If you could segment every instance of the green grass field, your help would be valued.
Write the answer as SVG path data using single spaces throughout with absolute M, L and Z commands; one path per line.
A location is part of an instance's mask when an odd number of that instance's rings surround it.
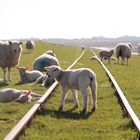
M 107 76 L 97 61 L 92 61 L 88 58 L 93 55 L 90 51 L 86 51 L 85 55 L 80 60 L 73 68 L 85 67 L 89 67 L 96 73 L 97 77 L 98 86 L 97 109 L 93 114 L 88 113 L 85 117 L 79 113 L 82 109 L 82 96 L 79 91 L 79 96 L 80 108 L 75 110 L 71 110 L 74 104 L 73 103 L 71 94 L 69 91 L 67 98 L 66 103 L 64 107 L 64 111 L 61 113 L 57 111 L 59 106 L 61 94 L 60 93 L 61 90 L 59 86 L 55 91 L 54 95 L 50 99 L 45 106 L 45 110 L 43 114 L 37 115 L 33 123 L 30 128 L 26 130 L 26 135 L 20 138 L 27 140 L 47 140 L 45 139 L 54 140 L 81 140 L 85 139 L 90 140 L 109 140 L 131 140 L 136 139 L 137 135 L 136 131 L 133 127 L 131 122 L 129 118 L 123 118 L 121 113 L 120 106 L 118 105 L 116 97 L 114 95 L 114 89 L 112 88 Z M 139 86 L 137 81 L 140 81 L 138 73 L 138 69 L 139 57 L 137 56 L 133 56 L 129 66 L 125 66 L 113 64 L 109 65 L 105 62 L 106 65 L 120 84 L 122 89 L 125 93 L 132 106 L 140 117 L 139 105 L 140 105 L 138 101 L 140 98 L 138 91 L 139 91 Z M 23 52 L 19 66 L 31 66 L 34 59 L 41 54 L 48 50 L 54 50 L 60 62 L 60 64 L 65 70 L 82 52 L 81 48 L 77 47 L 67 47 L 59 45 L 45 43 L 41 42 L 37 42 L 36 45 L 37 46 L 33 51 L 33 53 L 27 53 L 26 49 L 23 49 Z M 24 115 L 32 106 L 35 102 L 35 101 L 29 104 L 9 103 L 0 103 L 0 139 L 3 139 L 6 135 Z M 4 84 L 1 79 L 0 85 L 0 89 L 10 87 L 20 89 L 30 89 L 37 93 L 41 94 L 46 93 L 47 89 L 38 85 L 29 86 L 29 84 L 19 85 L 15 84 L 19 81 L 19 76 L 17 70 L 13 69 L 11 74 L 12 78 L 12 82 Z M 90 111 L 91 107 L 90 98 L 90 94 L 88 94 L 89 98 L 88 110 Z M 1 78 L 3 74 L 1 70 L 0 72 Z M 135 79 L 135 82 L 132 80 Z M 133 73 L 135 76 L 134 78 Z

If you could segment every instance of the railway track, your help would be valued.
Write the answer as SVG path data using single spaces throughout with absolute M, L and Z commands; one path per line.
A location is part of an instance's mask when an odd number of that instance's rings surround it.
M 17 124 L 8 134 L 4 139 L 5 140 L 13 140 L 18 139 L 19 136 L 23 134 L 24 134 L 25 130 L 29 125 L 32 120 L 33 120 L 35 116 L 38 111 L 43 109 L 43 105 L 44 105 L 46 101 L 54 90 L 58 85 L 58 82 L 55 82 L 48 90 L 34 105 L 25 115 Z M 134 124 L 137 129 L 138 133 L 140 133 L 140 122 L 138 118 L 135 114 L 128 102 L 119 86 L 115 80 L 112 75 L 109 71 L 99 59 L 97 58 L 97 59 L 106 72 L 109 79 L 112 84 L 115 88 L 116 90 L 117 96 L 120 102 L 120 104 L 122 108 L 124 116 L 129 115 L 132 120 Z M 84 54 L 85 52 L 84 50 L 83 52 L 75 61 L 68 69 L 72 68 Z M 96 55 L 92 50 L 91 52 L 97 57 Z

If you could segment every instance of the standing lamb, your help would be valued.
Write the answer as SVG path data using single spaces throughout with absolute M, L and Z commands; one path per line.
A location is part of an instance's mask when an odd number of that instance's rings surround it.
M 35 60 L 33 63 L 33 69 L 36 70 L 43 71 L 41 72 L 45 71 L 44 68 L 45 67 L 53 65 L 57 65 L 58 67 L 59 64 L 58 59 L 56 57 L 54 52 L 50 50 L 46 52 L 37 58 Z
M 31 51 L 35 46 L 35 45 L 34 41 L 28 40 L 26 43 L 26 49 Z
M 41 95 L 31 92 L 33 91 L 24 90 L 20 90 L 9 88 L 7 88 L 0 91 L 0 102 L 10 102 L 14 101 L 22 103 L 28 102 L 32 102 L 30 101 L 33 100 L 37 99 L 41 97 Z
M 96 77 L 95 73 L 91 70 L 87 68 L 82 68 L 74 70 L 64 70 L 62 69 L 58 66 L 52 66 L 48 67 L 45 67 L 46 71 L 47 71 L 48 77 L 51 77 L 56 79 L 60 84 L 62 88 L 62 97 L 59 109 L 61 111 L 63 108 L 65 100 L 66 95 L 66 91 L 67 93 L 68 89 L 72 89 L 71 90 L 73 94 L 73 98 L 75 106 L 76 107 L 80 106 L 79 105 L 77 97 L 77 90 L 81 90 L 83 98 L 83 103 L 84 103 L 83 107 L 83 111 L 81 112 L 86 112 L 87 110 L 87 90 L 88 86 L 90 86 L 92 99 L 92 110 L 90 111 L 95 111 L 96 107 L 97 99 L 97 86 Z
M 37 70 L 28 71 L 26 70 L 30 68 L 28 67 L 20 67 L 16 66 L 16 70 L 17 68 L 19 70 L 20 80 L 21 83 L 35 82 L 38 78 L 43 76 L 43 73 Z
M 102 62 L 102 60 L 103 58 L 108 60 L 108 63 L 110 63 L 111 56 L 113 55 L 114 51 L 115 50 L 109 50 L 111 51 L 105 50 L 100 50 L 99 53 L 99 57 Z
M 22 50 L 21 46 L 22 42 L 16 41 L 13 42 L 9 41 L 10 42 L 0 43 L 0 66 L 2 69 L 4 74 L 3 79 L 5 81 L 7 81 L 6 78 L 6 68 L 8 68 L 8 81 L 12 81 L 11 80 L 10 75 L 11 68 L 18 64 L 20 60 L 20 57 Z
M 116 55 L 118 65 L 119 63 L 119 57 L 123 58 L 122 59 L 122 63 L 120 64 L 125 64 L 125 57 L 127 60 L 126 64 L 128 65 L 128 59 L 131 57 L 132 53 L 132 45 L 129 43 L 119 43 L 116 47 Z

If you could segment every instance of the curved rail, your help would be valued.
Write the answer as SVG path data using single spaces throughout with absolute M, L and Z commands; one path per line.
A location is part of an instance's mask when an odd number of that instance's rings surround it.
M 25 115 L 17 124 L 8 134 L 4 139 L 5 140 L 13 140 L 17 139 L 26 128 L 27 126 L 34 117 L 38 110 L 42 108 L 48 98 L 57 86 L 58 86 L 58 82 L 56 81 L 47 91 L 34 105 Z M 74 61 L 72 65 L 67 68 L 67 70 L 72 68 L 79 60 L 83 55 L 85 52 L 84 50 L 81 55 Z
M 106 72 L 112 83 L 116 89 L 117 92 L 119 97 L 121 100 L 121 101 L 123 104 L 126 110 L 131 118 L 139 133 L 140 133 L 140 120 L 139 119 L 131 107 L 124 94 L 120 88 L 118 84 L 110 72 L 100 60 L 97 56 L 95 52 L 91 50 L 90 50 L 95 56 L 98 61 L 104 69 Z

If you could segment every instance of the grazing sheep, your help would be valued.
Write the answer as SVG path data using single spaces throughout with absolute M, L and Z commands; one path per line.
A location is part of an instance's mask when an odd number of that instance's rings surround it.
M 102 62 L 102 60 L 103 58 L 108 60 L 108 63 L 110 63 L 110 59 L 114 52 L 114 50 L 106 51 L 108 50 L 100 50 L 99 53 L 99 57 Z
M 41 97 L 41 95 L 31 92 L 33 91 L 24 90 L 20 90 L 9 88 L 7 88 L 0 91 L 0 102 L 10 102 L 14 101 L 22 103 L 28 102 L 32 102 L 30 101 L 33 100 L 37 99 Z
M 56 57 L 54 52 L 52 51 L 48 51 L 46 52 L 37 58 L 35 60 L 33 63 L 33 69 L 36 70 L 43 71 L 41 72 L 45 71 L 44 68 L 45 67 L 53 65 L 57 65 L 58 67 L 59 64 L 58 59 Z
M 26 48 L 27 50 L 31 50 L 35 47 L 35 43 L 33 41 L 29 40 L 26 42 Z
M 91 70 L 87 68 L 82 68 L 74 70 L 64 70 L 59 67 L 60 66 L 53 66 L 55 65 L 49 67 L 45 67 L 46 71 L 47 71 L 48 77 L 55 78 L 60 84 L 62 88 L 62 97 L 59 109 L 61 111 L 63 108 L 65 100 L 66 95 L 66 91 L 67 93 L 68 89 L 72 89 L 71 90 L 73 94 L 73 98 L 75 106 L 76 107 L 80 106 L 79 105 L 77 97 L 77 91 L 75 90 L 81 90 L 83 98 L 84 105 L 83 106 L 83 111 L 81 112 L 86 112 L 87 110 L 87 90 L 88 86 L 90 86 L 92 99 L 92 110 L 90 111 L 95 111 L 96 107 L 97 97 L 96 93 L 97 87 L 96 77 L 95 73 Z
M 41 86 L 48 87 L 52 85 L 55 81 L 54 79 L 50 78 L 45 74 L 44 75 L 39 77 L 33 84 L 41 84 Z
M 30 68 L 28 67 L 20 67 L 16 66 L 16 70 L 17 68 L 19 70 L 20 80 L 21 83 L 34 82 L 40 77 L 43 76 L 43 73 L 37 70 L 28 71 L 26 70 Z
M 119 43 L 116 47 L 116 55 L 118 65 L 119 63 L 119 57 L 123 58 L 122 59 L 122 63 L 120 64 L 125 64 L 125 57 L 127 60 L 126 64 L 128 65 L 128 60 L 131 56 L 132 52 L 132 45 L 129 43 Z
M 4 43 L 0 42 L 0 66 L 2 69 L 4 74 L 3 79 L 5 81 L 7 81 L 6 78 L 6 68 L 8 68 L 8 81 L 12 81 L 11 80 L 10 75 L 11 68 L 18 64 L 20 60 L 20 56 L 22 51 L 21 45 L 23 43 L 18 41 L 10 42 L 12 41 L 7 42 L 7 41 Z

